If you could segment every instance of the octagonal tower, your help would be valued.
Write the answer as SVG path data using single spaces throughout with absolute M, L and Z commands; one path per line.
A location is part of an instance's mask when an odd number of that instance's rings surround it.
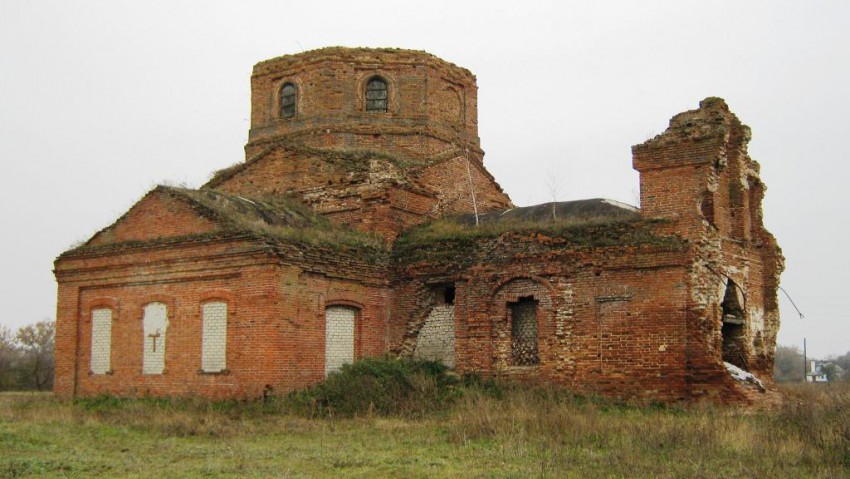
M 248 147 L 248 156 L 263 142 L 287 136 L 299 138 L 321 135 L 321 140 L 312 142 L 316 145 L 351 148 L 373 148 L 415 156 L 428 156 L 450 145 L 465 145 L 480 154 L 477 124 L 477 87 L 474 75 L 468 71 L 425 52 L 394 49 L 341 48 L 337 47 L 278 57 L 255 65 L 252 77 L 252 111 Z
M 469 71 L 422 51 L 333 47 L 270 59 L 255 65 L 252 77 L 252 115 L 245 163 L 219 172 L 205 187 L 245 196 L 292 195 L 331 219 L 363 231 L 376 232 L 390 240 L 410 226 L 448 214 L 481 212 L 510 207 L 512 202 L 484 167 L 477 129 L 477 89 L 475 77 Z

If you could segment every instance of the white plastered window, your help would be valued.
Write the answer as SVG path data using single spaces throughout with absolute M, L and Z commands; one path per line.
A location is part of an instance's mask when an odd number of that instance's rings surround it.
M 202 366 L 201 368 L 203 372 L 220 372 L 226 369 L 227 318 L 228 314 L 227 302 L 217 301 L 206 302 L 202 306 Z
M 325 375 L 338 371 L 343 365 L 353 362 L 354 356 L 354 333 L 357 310 L 351 307 L 343 306 L 329 306 L 326 310 L 325 364 Z
M 144 308 L 143 325 L 143 332 L 144 336 L 143 341 L 144 346 L 143 353 L 143 374 L 150 375 L 163 373 L 165 365 L 166 336 L 168 325 L 167 307 L 164 303 L 155 302 L 147 304 Z
M 111 340 L 113 313 L 111 309 L 107 308 L 99 308 L 91 310 L 91 356 L 90 369 L 93 374 L 108 374 L 111 370 Z

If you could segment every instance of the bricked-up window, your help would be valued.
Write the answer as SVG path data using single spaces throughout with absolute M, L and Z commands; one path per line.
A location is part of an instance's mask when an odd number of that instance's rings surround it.
M 538 302 L 532 298 L 520 298 L 518 302 L 508 303 L 511 322 L 511 344 L 512 364 L 520 366 L 539 365 L 537 312 Z
M 101 308 L 92 310 L 91 315 L 92 334 L 91 341 L 91 356 L 90 369 L 93 374 L 105 374 L 110 372 L 111 364 L 111 343 L 112 321 L 112 310 L 108 308 Z
M 351 363 L 354 358 L 354 333 L 357 310 L 346 306 L 331 306 L 326 309 L 325 365 L 325 376 L 339 370 L 344 364 Z
M 373 77 L 367 82 L 366 89 L 366 111 L 371 112 L 387 112 L 388 108 L 388 86 L 386 81 L 379 77 Z
M 285 83 L 280 90 L 280 118 L 291 118 L 295 116 L 296 110 L 296 98 L 297 94 L 296 87 L 291 83 Z
M 202 304 L 202 372 L 220 372 L 226 369 L 226 354 L 227 322 L 228 308 L 225 302 L 216 301 Z
M 143 343 L 144 347 L 143 352 L 143 374 L 162 374 L 165 367 L 166 334 L 168 325 L 167 308 L 165 304 L 157 302 L 147 304 L 144 308 L 143 325 Z

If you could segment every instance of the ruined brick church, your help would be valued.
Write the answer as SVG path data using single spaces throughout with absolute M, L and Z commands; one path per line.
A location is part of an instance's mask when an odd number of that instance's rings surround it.
M 633 148 L 633 166 L 640 174 L 640 209 L 602 198 L 517 208 L 485 168 L 477 130 L 477 85 L 471 72 L 423 52 L 391 49 L 327 48 L 263 61 L 255 66 L 251 80 L 251 123 L 245 161 L 218 172 L 199 190 L 158 185 L 124 214 L 81 246 L 65 252 L 54 262 L 58 288 L 55 392 L 62 397 L 195 395 L 212 398 L 249 398 L 311 386 L 354 359 L 387 354 L 440 361 L 460 372 L 560 385 L 581 392 L 657 401 L 755 401 L 770 387 L 778 322 L 777 287 L 784 260 L 774 239 L 762 224 L 761 204 L 765 189 L 756 163 L 746 154 L 750 132 L 719 98 L 706 98 L 697 109 L 673 116 L 667 131 Z

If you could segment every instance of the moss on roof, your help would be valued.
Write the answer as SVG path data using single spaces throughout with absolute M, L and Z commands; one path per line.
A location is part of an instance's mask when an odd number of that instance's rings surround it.
M 231 230 L 249 232 L 272 240 L 285 241 L 296 241 L 309 244 L 385 251 L 385 245 L 376 237 L 334 224 L 305 205 L 293 199 L 281 196 L 270 196 L 255 198 L 247 198 L 207 189 L 194 190 L 188 189 L 163 187 L 173 194 L 184 197 L 209 210 L 218 222 L 229 226 Z
M 582 248 L 653 246 L 671 250 L 682 250 L 686 244 L 680 237 L 658 235 L 655 226 L 668 220 L 661 219 L 643 219 L 636 213 L 615 214 L 611 211 L 594 214 L 542 218 L 538 214 L 542 208 L 532 206 L 528 214 L 517 214 L 511 217 L 492 215 L 483 215 L 485 219 L 477 227 L 469 216 L 444 218 L 408 230 L 396 241 L 393 254 L 402 261 L 413 261 L 433 259 L 462 259 L 481 246 L 490 244 L 491 240 L 530 239 L 553 247 Z
M 298 243 L 308 245 L 333 247 L 339 250 L 352 250 L 358 252 L 365 259 L 380 260 L 386 257 L 387 247 L 378 237 L 334 224 L 308 207 L 292 199 L 280 196 L 272 196 L 257 198 L 247 198 L 207 189 L 196 190 L 166 186 L 158 186 L 147 195 L 155 193 L 166 194 L 185 202 L 200 215 L 221 226 L 221 231 L 207 234 L 191 235 L 172 238 L 159 238 L 148 241 L 135 241 L 97 245 L 85 244 L 66 252 L 62 256 L 115 250 L 180 242 L 240 237 L 257 239 L 270 243 Z

